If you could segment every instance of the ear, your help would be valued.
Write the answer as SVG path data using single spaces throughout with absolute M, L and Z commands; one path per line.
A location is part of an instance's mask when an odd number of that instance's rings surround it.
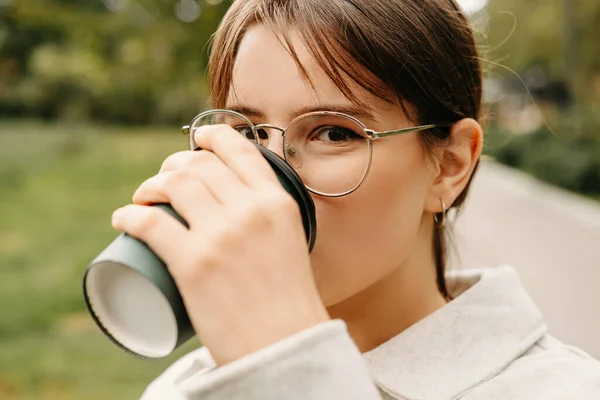
M 483 139 L 483 132 L 479 123 L 473 119 L 467 118 L 459 121 L 452 127 L 448 146 L 442 149 L 437 160 L 437 173 L 432 183 L 426 202 L 425 211 L 436 213 L 443 211 L 440 199 L 444 202 L 447 210 L 453 204 L 455 200 L 467 185 L 482 151 Z

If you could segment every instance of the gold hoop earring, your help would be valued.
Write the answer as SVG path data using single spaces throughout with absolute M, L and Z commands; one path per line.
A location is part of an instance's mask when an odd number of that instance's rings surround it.
M 444 227 L 446 222 L 446 206 L 443 200 L 440 197 L 440 201 L 442 208 L 441 217 L 441 222 L 439 217 L 438 219 L 438 213 L 434 213 L 434 221 L 437 227 L 440 228 Z

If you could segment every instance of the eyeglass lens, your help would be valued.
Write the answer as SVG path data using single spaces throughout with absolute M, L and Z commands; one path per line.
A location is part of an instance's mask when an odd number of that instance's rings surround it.
M 283 141 L 283 156 L 290 166 L 295 169 L 309 190 L 326 195 L 340 195 L 353 190 L 362 182 L 368 170 L 371 156 L 371 145 L 363 127 L 355 119 L 332 113 L 310 113 L 293 121 L 285 131 Z M 207 113 L 194 121 L 191 128 L 192 132 L 204 125 L 227 124 L 247 138 L 264 146 L 268 146 L 270 135 L 282 133 L 275 129 L 256 129 L 248 119 L 239 113 L 217 112 Z

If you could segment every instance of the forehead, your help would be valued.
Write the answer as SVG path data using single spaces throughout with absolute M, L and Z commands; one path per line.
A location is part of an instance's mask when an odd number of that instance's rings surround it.
M 294 110 L 317 104 L 351 105 L 351 103 L 331 80 L 316 61 L 300 38 L 294 31 L 290 31 L 289 38 L 298 59 L 310 78 L 312 85 L 302 74 L 290 52 L 275 33 L 263 25 L 255 25 L 246 32 L 240 44 L 235 61 L 227 104 L 240 104 L 261 110 L 269 116 L 283 117 Z M 378 104 L 382 101 L 352 82 L 347 82 L 361 99 L 369 99 L 370 104 Z

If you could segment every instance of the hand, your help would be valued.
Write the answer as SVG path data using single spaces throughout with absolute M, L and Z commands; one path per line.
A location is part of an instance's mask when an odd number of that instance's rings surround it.
M 147 243 L 167 265 L 180 291 L 195 330 L 218 364 L 225 364 L 321 322 L 329 319 L 314 282 L 300 211 L 295 201 L 281 186 L 274 172 L 255 146 L 229 126 L 205 126 L 195 133 L 196 143 L 205 150 L 176 153 L 165 160 L 159 173 L 142 184 L 132 197 L 135 204 L 124 206 L 113 214 L 113 226 Z M 161 210 L 149 205 L 168 202 L 189 223 L 189 230 Z

